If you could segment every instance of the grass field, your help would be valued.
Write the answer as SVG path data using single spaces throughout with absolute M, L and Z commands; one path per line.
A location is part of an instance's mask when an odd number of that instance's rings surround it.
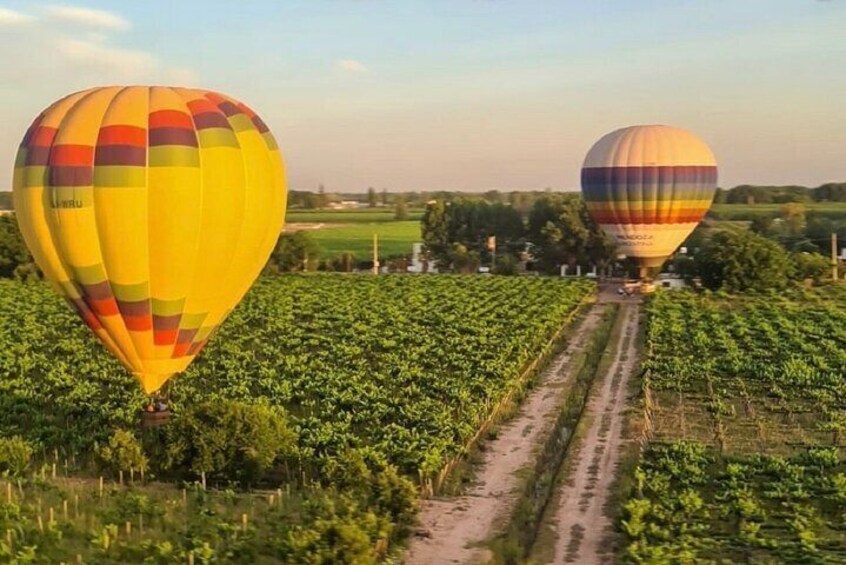
M 295 223 L 363 223 L 392 222 L 396 221 L 394 209 L 390 207 L 372 209 L 368 208 L 344 210 L 288 210 L 286 214 L 286 222 Z M 423 209 L 408 209 L 408 220 L 420 221 L 423 213 Z
M 784 204 L 713 204 L 707 216 L 718 220 L 751 220 L 757 217 L 776 214 L 781 210 Z M 846 202 L 812 202 L 804 204 L 806 211 L 834 219 L 846 219 Z
M 364 223 L 358 223 L 325 228 L 308 232 L 321 245 L 323 257 L 334 257 L 346 252 L 351 252 L 359 260 L 365 260 L 371 257 L 373 244 L 373 235 L 378 234 L 380 258 L 397 255 L 410 255 L 412 251 L 412 243 L 421 241 L 420 232 L 420 221 L 399 221 Z

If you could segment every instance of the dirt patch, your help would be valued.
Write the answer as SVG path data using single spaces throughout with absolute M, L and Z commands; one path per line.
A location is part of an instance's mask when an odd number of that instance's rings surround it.
M 489 552 L 479 546 L 494 535 L 496 527 L 512 511 L 522 484 L 517 472 L 532 463 L 540 443 L 544 441 L 558 414 L 564 398 L 560 391 L 574 375 L 569 360 L 586 346 L 602 318 L 603 306 L 593 306 L 572 333 L 572 338 L 566 348 L 554 358 L 524 401 L 515 417 L 501 427 L 495 439 L 485 442 L 483 455 L 476 477 L 476 482 L 463 496 L 446 499 L 430 499 L 423 501 L 419 518 L 418 534 L 411 541 L 404 560 L 407 565 L 445 563 L 473 563 L 484 562 L 490 557 Z
M 623 327 L 617 338 L 613 361 L 601 381 L 601 386 L 589 401 L 586 415 L 591 423 L 578 447 L 578 453 L 574 453 L 571 473 L 566 482 L 562 482 L 558 505 L 554 512 L 554 527 L 557 539 L 553 563 L 578 563 L 582 565 L 613 563 L 614 559 L 609 550 L 608 536 L 612 534 L 612 524 L 605 512 L 606 503 L 609 498 L 623 447 L 622 431 L 626 415 L 628 382 L 637 370 L 637 336 L 640 307 L 637 301 L 621 300 Z

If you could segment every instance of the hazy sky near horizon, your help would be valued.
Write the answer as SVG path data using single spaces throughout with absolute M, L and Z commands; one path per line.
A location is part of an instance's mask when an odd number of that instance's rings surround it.
M 640 123 L 666 123 L 691 129 L 709 143 L 717 156 L 722 187 L 744 183 L 816 185 L 846 177 L 846 0 L 430 0 L 171 1 L 117 2 L 74 0 L 70 3 L 0 1 L 0 161 L 10 184 L 14 154 L 27 125 L 42 109 L 66 93 L 99 84 L 169 84 L 207 87 L 239 98 L 258 111 L 277 137 L 288 167 L 289 187 L 314 190 L 320 182 L 330 191 L 399 190 L 578 189 L 580 164 L 593 142 L 612 129 Z

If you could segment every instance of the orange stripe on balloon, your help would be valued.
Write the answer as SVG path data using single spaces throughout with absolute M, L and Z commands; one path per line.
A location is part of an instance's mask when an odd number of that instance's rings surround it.
M 178 331 L 176 328 L 171 330 L 154 330 L 154 341 L 155 345 L 171 345 L 175 343 Z
M 668 217 L 660 213 L 644 212 L 645 213 L 620 211 L 615 212 L 601 211 L 596 211 L 592 212 L 592 216 L 597 223 L 610 224 L 667 224 L 688 223 L 697 222 L 701 220 L 707 212 L 707 208 L 697 210 L 687 210 L 683 213 L 670 214 Z
M 42 126 L 37 126 L 29 140 L 28 146 L 50 146 L 52 144 L 57 132 L 57 128 Z
M 58 145 L 54 145 L 50 153 L 49 162 L 50 166 L 85 166 L 93 164 L 94 152 L 94 147 L 87 145 L 62 144 Z
M 143 147 L 147 146 L 147 130 L 141 127 L 125 125 L 111 125 L 100 128 L 97 145 L 129 145 Z
M 171 127 L 189 129 L 194 129 L 193 121 L 187 113 L 175 110 L 160 110 L 149 113 L 149 127 L 152 129 L 162 127 Z
M 204 98 L 200 99 L 197 99 L 187 102 L 187 106 L 193 115 L 200 114 L 206 112 L 215 112 L 219 111 L 216 105 L 209 100 Z
M 113 316 L 120 313 L 116 300 L 112 297 L 100 299 L 96 299 L 91 297 L 86 297 L 86 302 L 95 313 L 99 316 Z
M 122 317 L 128 330 L 133 331 L 149 331 L 153 329 L 152 317 L 148 315 L 146 316 L 128 316 L 124 314 Z

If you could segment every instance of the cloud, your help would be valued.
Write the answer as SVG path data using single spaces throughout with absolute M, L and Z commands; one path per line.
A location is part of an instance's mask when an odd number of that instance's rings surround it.
M 351 59 L 341 59 L 336 62 L 336 67 L 342 70 L 347 72 L 358 73 L 363 73 L 368 71 L 364 64 L 359 61 Z
M 43 7 L 43 11 L 48 17 L 66 22 L 83 26 L 116 31 L 125 31 L 130 29 L 131 25 L 129 21 L 117 14 L 107 11 L 80 7 L 61 5 L 51 5 Z
M 55 42 L 57 50 L 65 59 L 71 65 L 117 74 L 122 77 L 129 77 L 142 76 L 150 73 L 156 69 L 157 63 L 156 59 L 150 54 L 140 51 L 124 49 L 109 45 L 103 41 L 95 41 L 87 39 L 58 38 Z
M 27 14 L 0 7 L 0 58 L 5 62 L 0 68 L 0 84 L 21 93 L 82 88 L 95 84 L 172 82 L 177 84 L 196 85 L 197 77 L 192 70 L 167 66 L 151 53 L 141 50 L 124 48 L 116 44 L 122 34 L 131 29 L 131 22 L 112 12 L 69 5 L 48 5 Z M 21 51 L 17 46 L 27 44 L 27 50 Z M 26 27 L 15 24 L 28 23 Z
M 30 22 L 36 19 L 32 16 L 11 10 L 6 8 L 0 7 L 0 25 L 16 25 Z

